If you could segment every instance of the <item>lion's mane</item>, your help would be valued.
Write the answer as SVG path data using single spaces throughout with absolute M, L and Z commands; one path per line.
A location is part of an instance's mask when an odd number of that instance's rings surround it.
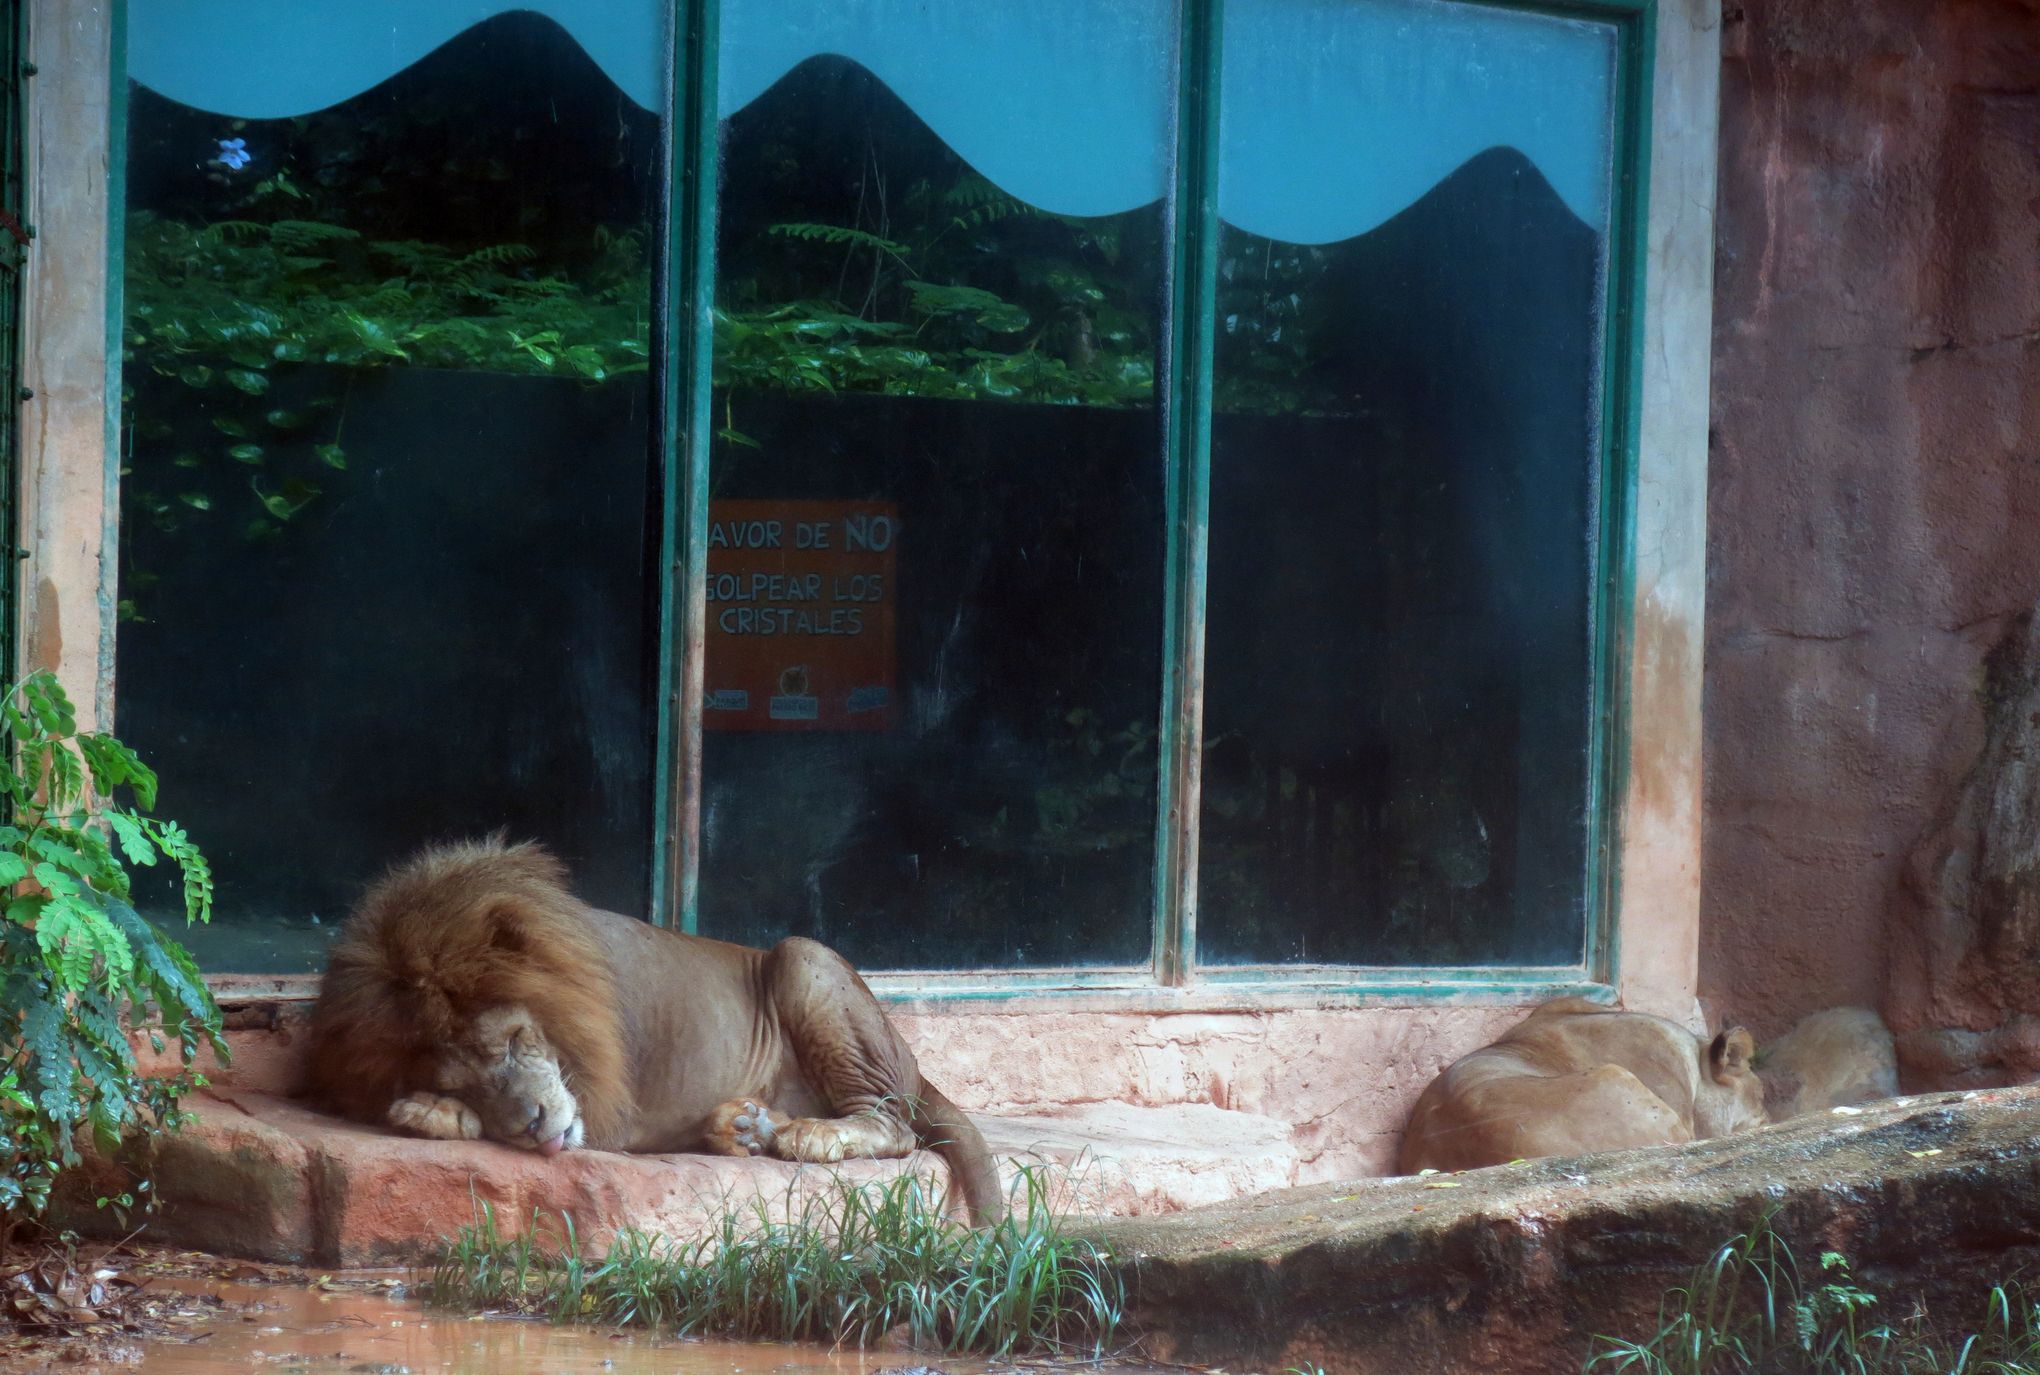
M 391 870 L 365 895 L 336 941 L 312 1019 L 305 1088 L 309 1096 L 347 1117 L 380 1124 L 391 1102 L 409 1092 L 433 1090 L 432 1065 L 440 1048 L 455 1040 L 479 1012 L 496 1005 L 522 1005 L 538 1022 L 570 1080 L 591 1145 L 614 1136 L 632 1113 L 630 1078 L 613 977 L 560 863 L 536 844 L 507 845 L 496 838 L 435 848 Z

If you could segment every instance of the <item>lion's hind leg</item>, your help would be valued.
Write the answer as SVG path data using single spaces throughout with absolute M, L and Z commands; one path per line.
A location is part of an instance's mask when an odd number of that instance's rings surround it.
M 911 1126 L 903 1119 L 879 1108 L 842 1117 L 791 1119 L 773 1138 L 771 1149 L 778 1158 L 809 1163 L 833 1163 L 852 1158 L 898 1158 L 908 1155 L 920 1144 Z
M 912 1056 L 850 964 L 833 951 L 813 941 L 791 937 L 768 955 L 767 977 L 775 1010 L 809 1088 L 835 1116 L 794 1118 L 777 1129 L 770 1142 L 771 1153 L 783 1159 L 813 1163 L 832 1163 L 851 1158 L 896 1158 L 908 1155 L 921 1144 L 910 1122 L 911 1098 L 922 1087 Z
M 919 1144 L 907 1122 L 875 1111 L 839 1118 L 795 1118 L 770 1108 L 754 1098 L 729 1100 L 711 1113 L 703 1134 L 704 1149 L 712 1153 L 741 1157 L 768 1155 L 801 1163 L 833 1163 L 850 1158 L 891 1158 L 908 1154 Z

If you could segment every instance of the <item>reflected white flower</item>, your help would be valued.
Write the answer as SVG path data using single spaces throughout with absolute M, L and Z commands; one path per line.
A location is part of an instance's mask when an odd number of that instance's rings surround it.
M 218 146 L 217 160 L 231 170 L 238 170 L 246 165 L 251 159 L 251 155 L 246 151 L 245 140 L 241 138 L 217 140 Z

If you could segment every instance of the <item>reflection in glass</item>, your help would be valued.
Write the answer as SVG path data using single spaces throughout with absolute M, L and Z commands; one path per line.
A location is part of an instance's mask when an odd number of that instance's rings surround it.
M 1021 199 L 968 164 L 923 114 L 864 66 L 841 56 L 804 59 L 725 121 L 721 165 L 701 876 L 701 929 L 748 942 L 801 933 L 829 941 L 866 968 L 1140 964 L 1150 946 L 1162 582 L 1163 497 L 1154 380 L 1164 281 L 1158 166 L 1147 166 L 1114 215 L 1085 215 Z M 1087 7 L 1092 19 L 1141 33 L 1147 62 L 1167 72 L 1164 7 L 1119 0 Z M 879 44 L 947 71 L 932 53 L 909 51 L 929 13 L 915 4 L 869 3 L 861 9 Z M 1013 106 L 1040 72 L 1016 62 L 995 98 Z M 1144 143 L 1160 157 L 1167 131 L 1157 80 Z M 760 0 L 728 0 L 724 30 L 741 34 Z M 1025 121 L 998 127 L 1020 149 L 1037 130 Z M 1075 167 L 1088 157 L 1081 142 L 1060 152 Z M 875 548 L 877 521 L 897 537 Z
M 1583 954 L 1598 477 L 1598 409 L 1613 42 L 1607 27 L 1427 0 L 1236 0 L 1227 7 L 1219 266 L 1199 892 L 1199 958 L 1212 963 L 1572 964 Z M 1310 157 L 1271 158 L 1268 140 L 1286 128 L 1310 143 Z
M 118 725 L 166 779 L 162 802 L 210 852 L 220 877 L 220 918 L 194 945 L 207 967 L 284 971 L 316 968 L 332 923 L 375 870 L 424 840 L 504 828 L 554 844 L 590 899 L 633 913 L 647 901 L 653 734 L 647 500 L 654 476 L 646 378 L 651 302 L 648 247 L 658 197 L 658 118 L 627 98 L 556 22 L 509 12 L 476 25 L 338 106 L 290 117 L 239 119 L 130 87 Z M 139 32 L 165 32 L 162 6 L 136 5 Z

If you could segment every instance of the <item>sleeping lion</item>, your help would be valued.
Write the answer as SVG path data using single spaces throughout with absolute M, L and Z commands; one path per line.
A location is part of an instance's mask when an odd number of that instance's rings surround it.
M 694 1151 L 827 1163 L 854 1157 L 898 1158 L 924 1145 L 941 1155 L 974 1223 L 1004 1212 L 996 1170 L 979 1130 L 920 1071 L 867 986 L 843 958 L 817 942 L 791 937 L 766 952 L 670 931 L 584 905 L 569 892 L 563 867 L 536 845 L 489 841 L 430 848 L 391 872 L 368 893 L 337 939 L 311 1024 L 306 1093 L 343 1116 L 438 1139 L 487 1139 L 550 1156 L 576 1147 L 643 1153 Z
M 1398 1173 L 1468 1170 L 1522 1159 L 1576 1155 L 1684 1142 L 1752 1129 L 1766 1122 L 1764 1087 L 1753 1070 L 1754 1038 L 1738 1026 L 1705 1041 L 1666 1019 L 1611 1009 L 1579 999 L 1559 999 L 1541 1006 L 1499 1040 L 1454 1062 L 1425 1089 L 1412 1112 L 1399 1155 Z

